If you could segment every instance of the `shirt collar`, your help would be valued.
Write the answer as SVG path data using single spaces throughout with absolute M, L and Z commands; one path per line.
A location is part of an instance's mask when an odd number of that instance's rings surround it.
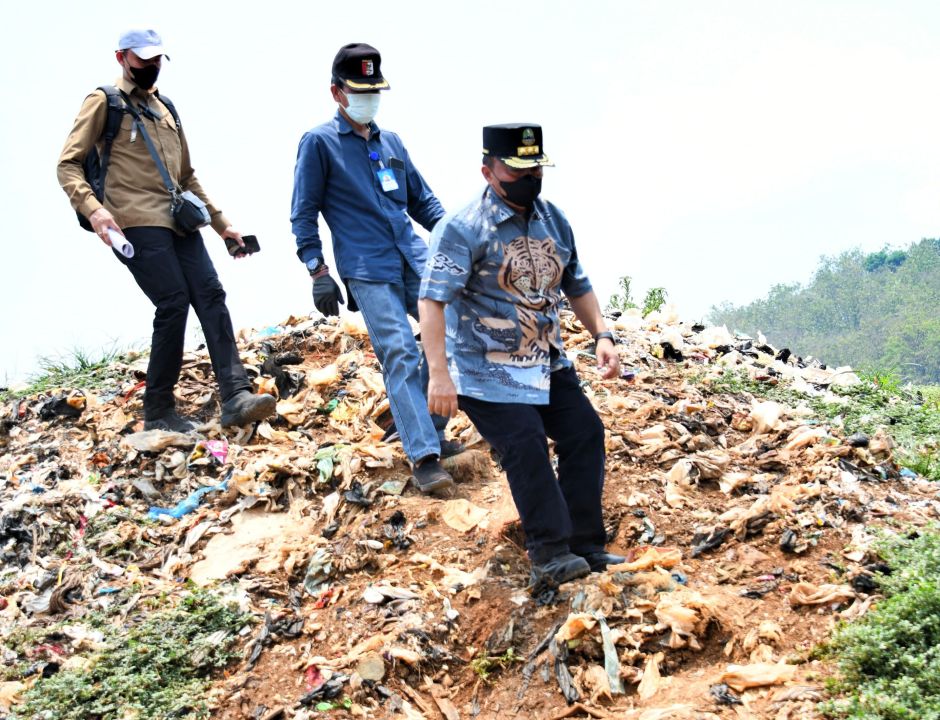
M 485 207 L 493 216 L 496 223 L 498 224 L 518 215 L 517 211 L 507 205 L 503 199 L 497 194 L 488 183 L 483 194 L 482 201 Z M 537 198 L 534 204 L 530 219 L 542 220 L 544 216 L 541 199 Z
M 157 94 L 157 91 L 155 87 L 148 91 L 144 91 L 135 84 L 122 76 L 116 80 L 115 85 L 118 89 L 127 95 L 132 97 L 136 96 L 145 101 L 147 101 L 151 95 Z
M 336 113 L 334 118 L 337 123 L 337 131 L 341 134 L 353 133 L 353 129 L 349 122 L 337 108 Z M 369 122 L 370 132 L 370 137 L 378 135 L 381 131 L 374 121 Z

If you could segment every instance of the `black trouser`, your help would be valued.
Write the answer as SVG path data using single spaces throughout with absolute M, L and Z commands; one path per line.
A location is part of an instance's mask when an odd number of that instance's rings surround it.
M 570 551 L 580 554 L 604 550 L 605 542 L 601 503 L 605 464 L 604 428 L 592 405 L 581 389 L 577 375 L 572 367 L 551 373 L 549 405 L 535 405 L 490 402 L 461 395 L 458 399 L 460 408 L 466 413 L 482 436 L 500 456 L 526 538 L 526 546 L 531 562 L 539 564 L 562 552 Z M 554 440 L 558 464 L 557 478 L 552 466 L 546 436 Z
M 199 232 L 182 237 L 167 228 L 153 227 L 132 227 L 123 230 L 135 251 L 134 258 L 128 259 L 115 253 L 131 272 L 138 285 L 155 306 L 151 351 L 144 402 L 144 414 L 147 419 L 159 417 L 174 406 L 173 390 L 179 378 L 182 362 L 186 324 L 190 304 L 194 309 L 202 328 L 223 402 L 242 390 L 251 390 L 251 384 L 239 358 L 231 319 L 225 303 L 225 294 Z

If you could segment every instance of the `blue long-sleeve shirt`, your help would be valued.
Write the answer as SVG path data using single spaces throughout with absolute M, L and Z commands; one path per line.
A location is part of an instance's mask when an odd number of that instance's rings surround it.
M 411 161 L 399 135 L 372 125 L 369 141 L 355 134 L 347 120 L 338 112 L 332 120 L 309 131 L 301 139 L 295 168 L 291 218 L 299 259 L 304 262 L 323 258 L 318 219 L 321 212 L 330 229 L 337 272 L 343 280 L 354 279 L 398 283 L 402 281 L 402 257 L 420 277 L 426 264 L 427 244 L 414 232 L 411 217 L 429 231 L 444 214 L 443 208 Z M 375 172 L 383 166 L 393 171 L 399 189 L 385 192 Z M 378 160 L 370 160 L 370 153 L 377 153 Z

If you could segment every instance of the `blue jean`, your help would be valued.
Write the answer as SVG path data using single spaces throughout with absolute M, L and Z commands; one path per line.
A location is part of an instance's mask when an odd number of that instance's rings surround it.
M 405 263 L 403 284 L 377 282 L 355 279 L 346 280 L 347 286 L 362 314 L 376 355 L 380 363 L 391 411 L 406 455 L 414 463 L 430 455 L 440 455 L 440 444 L 448 418 L 430 415 L 427 402 L 428 369 L 421 350 L 410 327 L 407 316 L 418 317 L 417 305 L 420 277 Z

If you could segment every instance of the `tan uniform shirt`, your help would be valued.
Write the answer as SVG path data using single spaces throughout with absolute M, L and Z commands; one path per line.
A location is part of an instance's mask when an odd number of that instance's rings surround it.
M 170 196 L 140 131 L 132 134 L 133 118 L 126 112 L 113 142 L 105 183 L 104 205 L 122 228 L 143 226 L 175 228 L 170 209 Z M 115 82 L 116 87 L 128 95 L 134 104 L 144 105 L 159 116 L 159 120 L 141 114 L 143 123 L 168 171 L 172 181 L 184 190 L 190 190 L 207 204 L 213 229 L 220 233 L 230 224 L 221 211 L 213 206 L 195 176 L 185 135 L 177 129 L 171 113 L 152 93 L 143 90 L 122 77 Z M 102 136 L 107 118 L 107 98 L 102 91 L 97 90 L 86 98 L 70 132 L 58 161 L 57 172 L 59 183 L 68 196 L 73 208 L 87 217 L 101 206 L 84 176 L 83 161 L 92 147 L 102 150 Z

